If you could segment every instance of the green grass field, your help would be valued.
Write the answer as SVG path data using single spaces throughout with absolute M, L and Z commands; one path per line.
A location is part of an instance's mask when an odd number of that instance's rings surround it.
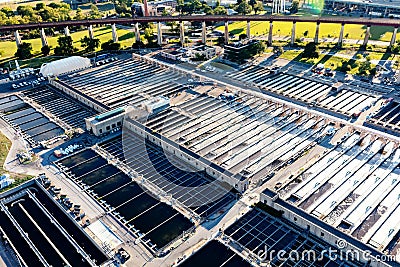
M 0 4 L 0 8 L 5 7 L 9 7 L 14 10 L 19 6 L 26 5 L 32 6 L 36 6 L 37 3 L 44 3 L 47 5 L 52 2 L 59 3 L 62 1 L 60 0 L 42 0 L 34 1 L 36 0 L 30 1 L 25 1 L 15 0 L 13 1 L 1 2 Z
M 390 41 L 394 27 L 374 26 L 371 29 L 371 40 Z M 345 35 L 347 39 L 364 39 L 366 27 L 361 25 L 345 25 Z M 313 37 L 316 29 L 316 24 L 309 22 L 303 22 L 301 23 L 296 23 L 296 38 L 306 37 L 304 34 L 308 31 L 307 37 Z M 339 24 L 320 24 L 320 38 L 329 37 L 339 37 L 341 25 Z M 273 22 L 273 36 L 291 36 L 292 22 Z M 255 36 L 268 34 L 269 28 L 269 22 L 251 22 L 251 34 Z M 238 35 L 246 32 L 246 22 L 235 22 L 229 24 L 229 29 L 231 33 Z M 224 31 L 224 26 L 219 26 L 216 30 Z M 400 40 L 400 33 L 397 33 L 397 40 Z
M 344 58 L 340 55 L 332 55 L 320 54 L 318 58 L 314 59 L 302 59 L 301 56 L 302 51 L 296 50 L 287 50 L 279 57 L 289 60 L 293 60 L 314 65 L 319 64 L 324 64 L 326 68 L 330 68 L 334 70 L 338 70 L 342 65 L 342 60 L 348 61 L 348 58 Z M 392 56 L 394 57 L 396 56 L 382 52 L 361 51 L 356 53 L 361 53 L 369 56 L 371 60 L 380 60 L 387 59 Z M 353 74 L 358 74 L 358 68 L 353 68 L 350 73 Z M 341 50 L 339 54 L 346 54 L 346 51 Z M 353 55 L 355 51 L 352 51 Z M 375 66 L 374 64 L 371 65 Z
M 6 41 L 4 42 L 0 42 L 0 51 L 2 51 L 2 55 L 0 58 L 0 64 L 14 58 L 14 55 L 17 49 L 15 42 L 11 41 Z M 124 29 L 117 29 L 119 40 L 121 44 L 121 48 L 127 48 L 131 46 L 134 41 L 134 32 Z M 103 43 L 111 39 L 112 39 L 111 26 L 94 28 L 94 32 L 95 38 L 100 39 L 101 43 Z M 80 31 L 71 33 L 71 36 L 74 42 L 74 46 L 81 50 L 82 50 L 81 44 L 79 40 L 89 34 L 87 29 Z M 38 39 L 24 40 L 22 42 L 28 42 L 32 44 L 33 50 L 33 54 L 40 56 L 41 42 L 40 38 L 36 38 Z M 49 45 L 53 48 L 57 47 L 57 42 L 58 36 L 55 36 L 47 38 Z

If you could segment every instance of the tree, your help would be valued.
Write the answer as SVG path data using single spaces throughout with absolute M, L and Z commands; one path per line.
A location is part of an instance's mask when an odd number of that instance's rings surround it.
M 18 6 L 17 9 L 17 13 L 23 17 L 28 16 L 26 17 L 31 17 L 34 13 L 34 11 L 32 7 L 30 6 Z
M 154 37 L 153 32 L 151 28 L 145 28 L 144 33 L 144 38 L 149 42 L 153 41 Z
M 194 11 L 194 5 L 190 3 L 186 3 L 182 6 L 181 11 L 182 9 L 182 13 L 192 14 Z
M 100 46 L 100 40 L 96 38 L 89 38 L 88 36 L 84 36 L 84 37 L 80 39 L 81 45 L 81 46 L 85 48 L 86 51 L 93 51 Z
M 237 12 L 244 15 L 249 14 L 251 11 L 251 7 L 247 1 L 243 1 L 243 2 L 239 4 L 237 8 Z
M 258 12 L 264 11 L 264 6 L 262 1 L 257 1 L 255 6 L 253 8 L 256 15 Z
M 136 49 L 144 47 L 144 43 L 141 41 L 136 41 L 138 42 L 134 42 L 132 45 L 132 48 Z
M 350 73 L 352 70 L 352 68 L 350 64 L 346 64 L 342 65 L 341 71 L 343 72 Z
M 217 44 L 220 46 L 224 45 L 225 41 L 225 37 L 221 36 L 220 35 L 217 39 Z
M 4 13 L 8 18 L 14 16 L 14 11 L 9 7 L 2 7 L 0 11 Z
M 255 41 L 250 43 L 247 47 L 242 49 L 239 54 L 233 53 L 234 54 L 228 53 L 226 56 L 229 60 L 240 63 L 240 64 L 244 63 L 247 59 L 251 58 L 256 55 L 261 53 L 264 52 L 266 47 L 263 41 Z
M 81 20 L 85 19 L 85 18 L 84 14 L 83 14 L 81 9 L 79 7 L 76 11 L 76 13 L 74 19 L 77 20 Z
M 214 10 L 214 14 L 217 15 L 226 15 L 227 13 L 227 11 L 225 7 L 223 6 L 217 6 Z
M 239 40 L 243 40 L 247 38 L 247 34 L 242 33 L 242 34 L 239 35 Z
M 262 41 L 260 41 L 256 43 L 253 47 L 254 50 L 250 52 L 252 52 L 252 54 L 260 54 L 264 52 L 266 50 L 266 46 L 264 42 Z
M 316 42 L 311 42 L 306 45 L 302 54 L 302 58 L 309 58 L 307 59 L 318 58 L 319 56 L 319 55 L 317 51 L 317 47 L 315 43 Z
M 39 11 L 39 10 L 43 9 L 45 5 L 43 4 L 45 3 L 37 3 L 35 7 L 35 10 Z
M 68 56 L 73 54 L 75 50 L 75 49 L 73 46 L 73 41 L 71 37 L 72 36 L 60 36 L 57 41 L 58 45 L 54 50 L 54 52 L 56 55 L 63 56 Z
M 356 57 L 357 60 L 359 60 L 363 59 L 363 55 L 361 54 L 357 54 Z
M 104 50 L 108 51 L 115 50 L 119 50 L 121 45 L 117 42 L 113 42 L 113 40 L 110 40 L 106 42 L 101 44 L 101 49 Z
M 359 63 L 358 74 L 358 75 L 365 76 L 374 76 L 376 73 L 376 68 L 373 68 L 371 62 L 369 58 L 366 58 L 366 60 Z
M 390 51 L 395 54 L 398 54 L 400 51 L 400 46 L 398 45 L 390 47 Z
M 91 18 L 93 19 L 100 18 L 101 16 L 101 15 L 96 5 L 92 4 L 91 3 L 90 9 L 91 9 L 89 13 Z
M 32 47 L 31 43 L 26 43 L 24 42 L 20 44 L 15 55 L 17 57 L 20 59 L 27 59 L 32 57 Z
M 170 32 L 172 33 L 179 34 L 180 28 L 179 30 L 178 23 L 175 21 L 169 21 L 171 22 L 166 22 L 166 26 L 169 26 L 170 28 Z
M 207 15 L 213 15 L 214 12 L 212 8 L 208 5 L 207 4 L 203 4 L 203 12 Z
M 49 56 L 50 51 L 50 47 L 47 45 L 46 45 L 42 47 L 41 50 L 42 54 L 47 56 L 48 54 Z
M 52 2 L 48 4 L 48 7 L 50 7 L 54 9 L 57 9 L 61 7 L 61 4 L 55 3 L 56 2 Z
M 254 8 L 254 7 L 256 4 L 256 0 L 249 0 L 249 5 L 253 6 L 252 7 L 253 10 Z
M 198 53 L 196 53 L 192 59 L 194 61 L 205 61 L 207 59 L 206 56 Z
M 289 11 L 290 11 L 291 14 L 297 13 L 298 11 L 299 5 L 299 1 L 297 0 L 293 0 Z
M 273 49 L 273 53 L 279 56 L 280 55 L 284 52 L 283 48 L 280 46 L 275 46 Z

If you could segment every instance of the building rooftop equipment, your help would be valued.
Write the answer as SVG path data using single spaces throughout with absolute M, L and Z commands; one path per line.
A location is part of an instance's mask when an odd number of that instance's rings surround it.
M 143 105 L 148 112 L 154 114 L 155 114 L 170 106 L 170 99 L 166 97 L 162 96 L 157 96 L 159 97 L 155 97 L 143 103 Z
M 125 110 L 125 109 L 121 107 L 116 109 L 115 109 L 101 114 L 96 116 L 95 115 L 95 120 L 99 121 L 103 121 L 107 119 L 120 114 L 126 111 Z

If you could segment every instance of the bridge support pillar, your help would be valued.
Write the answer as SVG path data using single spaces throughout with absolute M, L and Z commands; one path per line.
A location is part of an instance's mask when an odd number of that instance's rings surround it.
M 20 35 L 18 30 L 17 29 L 14 33 L 16 41 L 17 48 L 18 47 L 22 44 L 20 43 L 22 43 Z
M 118 36 L 116 27 L 115 23 L 111 25 L 112 27 L 112 38 L 113 42 L 118 42 Z
M 338 42 L 338 46 L 341 47 L 343 45 L 344 29 L 345 25 L 346 24 L 342 23 L 340 33 Z
M 140 35 L 139 24 L 137 23 L 135 23 L 135 29 L 134 27 L 135 31 L 135 39 L 136 43 L 140 42 Z
M 229 40 L 229 25 L 228 21 L 225 21 L 225 29 L 224 34 L 225 40 L 225 44 L 228 44 Z
M 273 38 L 273 21 L 270 21 L 268 36 L 268 42 L 269 46 L 272 46 Z
M 366 47 L 368 43 L 370 35 L 370 30 L 371 26 L 369 25 L 367 25 L 367 27 L 364 40 L 363 42 L 363 46 Z
M 393 33 L 390 43 L 389 47 L 390 46 L 391 47 L 395 44 L 396 40 L 397 30 L 398 32 L 398 27 L 395 27 Z
M 206 44 L 206 38 L 207 34 L 206 29 L 206 23 L 204 20 L 202 23 L 202 43 L 205 44 Z
M 314 40 L 314 41 L 317 45 L 319 41 L 319 34 L 320 22 L 317 22 L 316 26 L 316 30 Z
M 41 28 L 40 31 L 41 40 L 42 44 L 42 47 L 47 46 L 48 46 L 47 38 L 45 34 L 44 28 Z
M 160 46 L 162 46 L 162 35 L 161 22 L 157 22 L 157 44 Z
M 289 43 L 293 46 L 295 42 L 296 30 L 296 23 L 294 20 L 292 27 L 291 38 L 291 42 Z
M 69 27 L 67 26 L 64 28 L 64 32 L 65 36 L 70 36 L 70 34 Z
M 93 28 L 92 25 L 89 25 L 88 28 L 89 36 L 91 39 L 95 39 L 94 38 Z
M 185 42 L 184 27 L 184 23 L 182 20 L 180 23 L 180 38 L 181 46 L 184 47 Z
M 250 21 L 247 21 L 247 25 L 246 32 L 247 38 L 250 39 L 251 38 L 250 27 L 251 29 Z

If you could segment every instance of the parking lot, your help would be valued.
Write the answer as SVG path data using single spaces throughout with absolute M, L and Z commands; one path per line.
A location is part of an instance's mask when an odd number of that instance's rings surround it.
M 38 86 L 46 82 L 47 79 L 44 77 L 40 77 L 30 76 L 24 81 L 17 82 L 16 80 L 12 85 L 11 84 L 12 89 L 23 89 L 30 88 L 34 86 Z

